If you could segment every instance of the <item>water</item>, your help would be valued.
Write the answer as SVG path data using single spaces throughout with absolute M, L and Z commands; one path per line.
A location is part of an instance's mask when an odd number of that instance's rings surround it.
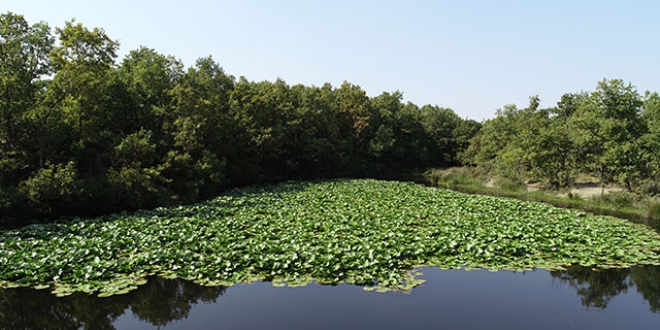
M 443 271 L 433 268 L 422 269 L 427 283 L 408 294 L 366 292 L 359 287 L 347 285 L 325 286 L 315 284 L 300 288 L 275 288 L 269 282 L 229 287 L 204 288 L 185 281 L 154 278 L 141 288 L 126 295 L 103 298 L 79 294 L 59 299 L 46 291 L 18 289 L 0 291 L 0 329 L 291 329 L 408 329 L 417 327 L 428 329 L 660 329 L 660 267 L 645 267 L 623 270 L 594 270 L 575 266 L 567 271 L 551 272 L 540 270 L 525 273 L 476 271 Z

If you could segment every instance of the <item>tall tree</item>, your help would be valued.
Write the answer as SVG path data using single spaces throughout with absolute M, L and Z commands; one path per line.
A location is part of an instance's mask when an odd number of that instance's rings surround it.
M 151 130 L 155 133 L 163 129 L 167 130 L 173 121 L 171 113 L 168 108 L 172 101 L 171 91 L 184 75 L 183 66 L 181 61 L 171 56 L 166 56 L 146 47 L 141 47 L 136 50 L 132 50 L 123 60 L 117 71 L 120 81 L 124 84 L 129 98 L 124 105 L 125 109 L 124 114 L 126 127 L 124 127 L 125 132 L 134 132 L 143 129 Z
M 52 72 L 49 60 L 49 54 L 54 41 L 48 25 L 42 22 L 30 25 L 23 16 L 9 12 L 0 15 L 0 214 L 7 216 L 30 216 L 32 212 L 30 208 L 20 202 L 26 198 L 19 192 L 18 185 L 35 168 L 29 159 L 34 153 L 29 150 L 32 133 L 30 129 L 30 120 L 27 115 L 38 107 L 37 96 L 43 86 L 41 79 Z
M 363 89 L 356 85 L 345 82 L 336 91 L 339 115 L 342 120 L 342 128 L 346 135 L 350 138 L 347 150 L 352 163 L 352 171 L 355 173 L 362 173 L 365 168 L 365 154 L 366 146 L 371 137 L 373 127 L 369 126 L 372 115 L 372 108 L 368 97 Z
M 49 28 L 45 23 L 37 23 L 30 26 L 23 16 L 9 12 L 0 16 L 0 164 L 0 170 L 4 166 L 11 166 L 8 162 L 24 162 L 20 153 L 25 152 L 20 140 L 27 137 L 23 134 L 25 127 L 23 120 L 24 114 L 36 107 L 37 93 L 41 85 L 39 81 L 42 77 L 51 73 L 49 54 L 54 41 Z
M 379 161 L 388 165 L 392 166 L 397 160 L 393 154 L 393 148 L 396 142 L 395 132 L 396 126 L 396 118 L 404 105 L 401 102 L 403 95 L 401 92 L 397 91 L 393 93 L 387 93 L 385 92 L 378 96 L 370 99 L 373 112 L 373 118 L 371 118 L 371 124 L 375 130 L 373 137 L 369 142 L 368 147 L 368 153 Z
M 646 92 L 643 102 L 642 118 L 648 130 L 641 138 L 641 145 L 643 162 L 648 165 L 649 175 L 652 179 L 658 180 L 660 177 L 660 95 L 656 92 Z
M 101 112 L 105 78 L 109 71 L 113 66 L 119 44 L 108 36 L 103 29 L 95 28 L 90 30 L 81 24 L 72 20 L 65 23 L 64 28 L 56 28 L 56 33 L 59 38 L 59 45 L 52 50 L 51 57 L 56 73 L 54 80 L 56 91 L 61 97 L 62 110 L 70 115 L 75 124 L 81 139 L 86 139 L 97 135 L 98 131 L 93 127 L 85 126 L 91 122 L 101 120 L 103 116 Z
M 641 159 L 641 143 L 639 138 L 645 133 L 646 129 L 641 117 L 642 101 L 635 88 L 630 84 L 626 84 L 621 80 L 604 80 L 598 83 L 597 89 L 578 108 L 570 123 L 576 128 L 574 133 L 579 154 L 583 156 L 582 163 L 587 170 L 598 175 L 603 185 L 614 180 L 626 185 L 629 189 L 645 175 L 646 168 Z
M 172 190 L 190 200 L 194 200 L 202 196 L 208 196 L 221 188 L 221 183 L 225 176 L 225 154 L 229 147 L 226 139 L 228 131 L 228 116 L 230 95 L 234 87 L 234 78 L 226 73 L 211 57 L 199 58 L 194 67 L 190 68 L 173 88 L 171 92 L 173 112 L 176 117 L 173 124 L 174 149 L 168 154 L 164 170 L 167 177 L 172 179 Z
M 438 106 L 425 105 L 420 110 L 420 116 L 421 124 L 426 134 L 426 139 L 427 147 L 429 152 L 427 156 L 426 165 L 437 166 L 444 166 L 456 163 L 456 152 L 457 148 L 453 135 L 455 129 L 459 126 L 461 119 L 451 109 L 438 107 Z
M 0 109 L 2 113 L 4 142 L 11 145 L 15 137 L 16 125 L 15 120 L 20 119 L 21 114 L 34 105 L 34 94 L 36 90 L 36 83 L 39 78 L 51 72 L 48 55 L 52 46 L 53 42 L 49 27 L 44 23 L 38 23 L 31 26 L 25 20 L 23 16 L 9 12 L 0 16 L 0 96 Z

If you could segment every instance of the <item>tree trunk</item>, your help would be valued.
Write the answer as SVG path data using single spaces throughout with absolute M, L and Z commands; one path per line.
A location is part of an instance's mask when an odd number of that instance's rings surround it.
M 630 180 L 628 179 L 625 180 L 626 187 L 628 192 L 632 192 L 632 185 Z

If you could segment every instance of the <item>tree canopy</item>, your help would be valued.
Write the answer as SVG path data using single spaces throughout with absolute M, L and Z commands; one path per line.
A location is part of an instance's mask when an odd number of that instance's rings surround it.
M 123 59 L 117 59 L 119 44 L 100 28 L 90 28 L 72 19 L 54 30 L 44 23 L 29 24 L 23 16 L 10 12 L 0 15 L 0 215 L 3 222 L 18 224 L 29 219 L 76 215 L 88 215 L 200 200 L 235 186 L 285 180 L 342 177 L 390 177 L 418 168 L 460 165 L 459 156 L 479 129 L 479 123 L 459 117 L 453 110 L 432 105 L 403 104 L 400 91 L 370 97 L 360 86 L 347 82 L 338 87 L 291 85 L 282 80 L 257 82 L 231 76 L 210 56 L 201 58 L 188 69 L 176 58 L 146 47 L 130 51 Z
M 587 173 L 599 178 L 603 185 L 614 182 L 633 190 L 646 180 L 657 180 L 660 173 L 658 117 L 659 105 L 658 94 L 648 92 L 643 96 L 630 84 L 618 79 L 602 79 L 593 92 L 565 93 L 556 106 L 548 109 L 538 109 L 538 97 L 530 97 L 530 105 L 521 111 L 512 105 L 498 111 L 495 118 L 485 122 L 482 129 L 475 135 L 463 156 L 466 161 L 492 173 L 519 180 L 545 182 L 554 187 L 566 187 L 571 185 L 579 173 Z

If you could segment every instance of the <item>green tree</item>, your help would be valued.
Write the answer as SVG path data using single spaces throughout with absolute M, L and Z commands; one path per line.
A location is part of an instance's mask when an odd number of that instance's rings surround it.
M 292 145 L 291 149 L 295 153 L 298 160 L 298 172 L 302 177 L 311 178 L 340 176 L 346 173 L 350 163 L 347 152 L 351 139 L 350 135 L 342 134 L 342 122 L 338 108 L 337 96 L 334 88 L 327 83 L 320 87 L 313 86 L 309 87 L 298 85 L 292 88 L 293 101 L 296 105 L 294 110 L 296 114 L 288 125 L 292 135 L 288 140 Z
M 203 196 L 209 196 L 220 189 L 224 178 L 226 161 L 224 155 L 229 147 L 225 138 L 230 132 L 227 126 L 230 122 L 228 116 L 230 94 L 234 87 L 234 78 L 226 74 L 220 66 L 210 57 L 198 59 L 194 67 L 190 68 L 173 88 L 170 93 L 172 100 L 172 108 L 175 116 L 172 133 L 173 137 L 173 148 L 168 154 L 163 166 L 164 176 L 172 180 L 170 189 L 187 200 L 194 200 Z
M 420 108 L 420 121 L 426 136 L 425 140 L 428 151 L 427 157 L 425 161 L 426 165 L 437 166 L 443 166 L 457 164 L 457 159 L 456 155 L 458 148 L 454 139 L 454 132 L 459 125 L 461 121 L 460 117 L 455 114 L 453 110 L 436 106 L 426 105 Z
M 571 116 L 571 110 L 563 106 L 561 100 L 559 108 L 545 109 L 539 109 L 540 99 L 536 96 L 532 96 L 528 107 L 521 111 L 517 120 L 518 136 L 514 143 L 519 148 L 521 153 L 518 160 L 512 158 L 512 162 L 518 162 L 524 166 L 525 177 L 533 180 L 544 181 L 553 188 L 566 187 L 572 183 L 575 174 L 574 167 L 574 159 L 573 142 L 569 135 L 569 129 L 566 116 Z M 563 97 L 564 102 L 567 97 Z M 551 117 L 553 113 L 557 115 Z
M 351 138 L 344 146 L 351 163 L 350 171 L 354 174 L 360 174 L 365 172 L 367 166 L 366 161 L 366 153 L 368 142 L 371 138 L 373 133 L 373 128 L 370 124 L 372 113 L 371 103 L 365 91 L 360 87 L 345 81 L 336 91 L 337 109 L 339 113 L 341 134 Z
M 291 149 L 292 145 L 290 140 L 297 138 L 295 134 L 288 136 L 290 128 L 295 129 L 300 123 L 296 117 L 295 106 L 296 99 L 292 96 L 290 87 L 283 80 L 279 79 L 273 83 L 265 81 L 257 83 L 248 81 L 243 76 L 236 85 L 235 89 L 231 96 L 231 112 L 240 131 L 241 142 L 238 144 L 244 146 L 241 155 L 232 172 L 237 173 L 243 172 L 239 176 L 245 180 L 249 176 L 260 181 L 277 180 L 289 176 L 296 167 L 296 152 Z
M 469 158 L 465 155 L 470 145 L 470 141 L 478 134 L 482 127 L 481 123 L 471 119 L 462 119 L 457 127 L 453 130 L 453 137 L 456 148 L 455 154 L 457 161 L 461 164 L 469 164 Z
M 34 172 L 28 179 L 21 183 L 20 189 L 27 197 L 31 205 L 36 208 L 37 214 L 42 215 L 49 215 L 56 211 L 60 212 L 64 209 L 69 211 L 77 205 L 75 198 L 79 191 L 80 181 L 76 165 L 73 161 L 63 164 L 53 164 L 47 163 L 45 167 Z
M 647 174 L 653 179 L 658 180 L 660 177 L 660 95 L 656 92 L 646 92 L 643 102 L 642 118 L 648 130 L 640 139 L 640 143 L 642 151 L 642 162 L 647 164 L 649 173 Z
M 10 12 L 0 15 L 0 214 L 5 215 L 1 221 L 6 221 L 6 217 L 19 216 L 29 217 L 33 214 L 32 209 L 25 203 L 26 197 L 18 188 L 19 183 L 27 177 L 35 168 L 30 160 L 35 153 L 30 149 L 32 136 L 30 115 L 38 106 L 38 96 L 43 86 L 41 79 L 52 72 L 49 59 L 49 54 L 54 42 L 49 26 L 43 22 L 30 25 L 23 16 Z
M 599 176 L 603 185 L 613 181 L 617 181 L 626 185 L 629 190 L 644 176 L 647 169 L 641 158 L 641 145 L 640 137 L 644 135 L 646 128 L 641 117 L 642 100 L 633 86 L 620 80 L 602 80 L 589 98 L 582 102 L 569 122 L 575 128 L 573 132 L 578 152 L 581 156 L 580 161 L 584 169 Z
M 62 101 L 63 111 L 69 114 L 76 123 L 78 132 L 83 139 L 89 138 L 98 134 L 97 128 L 87 124 L 100 119 L 101 115 L 100 111 L 103 95 L 103 84 L 108 73 L 114 64 L 118 43 L 108 37 L 103 29 L 97 28 L 91 30 L 72 20 L 65 23 L 64 28 L 56 28 L 56 33 L 59 38 L 59 45 L 52 50 L 51 57 L 56 73 L 54 83 L 56 88 L 55 93 L 60 94 Z
M 170 182 L 161 175 L 160 169 L 156 164 L 155 144 L 151 140 L 151 131 L 141 130 L 135 133 L 127 135 L 116 147 L 113 162 L 116 166 L 108 169 L 107 180 L 116 206 L 133 209 L 140 208 L 152 207 L 162 204 L 167 191 L 163 188 Z
M 476 166 L 486 173 L 494 173 L 498 167 L 503 167 L 498 162 L 498 157 L 510 143 L 517 138 L 518 130 L 516 126 L 520 111 L 515 104 L 507 105 L 503 108 L 496 111 L 496 117 L 485 121 L 479 132 L 470 141 L 470 145 L 464 153 L 464 157 L 465 161 Z M 509 150 L 509 155 L 515 151 Z
M 0 152 L 4 159 L 11 151 L 15 153 L 20 135 L 21 120 L 24 113 L 35 106 L 35 95 L 39 88 L 38 80 L 51 72 L 49 54 L 54 41 L 47 24 L 41 23 L 29 25 L 23 16 L 9 12 L 0 16 Z
M 377 162 L 386 166 L 391 167 L 402 160 L 400 155 L 394 155 L 394 149 L 397 139 L 395 130 L 397 125 L 396 119 L 404 105 L 401 102 L 403 95 L 400 91 L 392 93 L 385 92 L 378 96 L 370 99 L 373 112 L 370 125 L 374 127 L 375 132 L 367 147 L 367 153 Z
M 173 113 L 169 108 L 172 102 L 172 91 L 184 75 L 183 66 L 181 61 L 171 56 L 165 56 L 150 48 L 142 47 L 137 50 L 133 50 L 125 57 L 117 70 L 118 79 L 123 83 L 127 93 L 127 98 L 122 106 L 124 122 L 123 131 L 132 133 L 143 129 L 151 130 L 162 154 L 166 153 L 167 147 L 167 137 L 162 134 L 171 131 L 174 118 Z
M 0 191 L 5 184 L 13 185 L 17 183 L 19 178 L 25 174 L 20 169 L 29 168 L 29 153 L 26 145 L 30 135 L 25 117 L 27 113 L 34 110 L 37 106 L 37 95 L 42 85 L 40 79 L 51 72 L 49 53 L 54 41 L 49 28 L 45 23 L 40 23 L 29 25 L 23 16 L 9 12 L 0 16 L 0 174 Z

